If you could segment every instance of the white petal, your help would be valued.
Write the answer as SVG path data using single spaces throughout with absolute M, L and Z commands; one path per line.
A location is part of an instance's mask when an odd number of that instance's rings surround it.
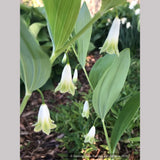
M 38 115 L 38 120 L 44 121 L 46 119 L 50 118 L 50 116 L 48 108 L 46 104 L 42 104 L 40 107 Z
M 64 81 L 71 82 L 72 80 L 71 68 L 69 64 L 66 64 L 62 72 L 61 82 L 62 81 Z
M 119 36 L 120 26 L 120 19 L 117 17 L 116 17 L 113 22 L 110 30 L 108 35 L 108 39 L 113 39 L 117 40 Z

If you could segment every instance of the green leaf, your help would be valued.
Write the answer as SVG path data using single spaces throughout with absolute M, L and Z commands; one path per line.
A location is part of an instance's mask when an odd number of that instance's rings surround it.
M 93 92 L 93 95 L 92 100 L 93 106 L 96 112 L 101 119 L 104 120 L 105 116 L 112 106 L 115 101 L 118 97 L 126 79 L 129 68 L 130 62 L 130 50 L 128 49 L 126 49 L 121 52 L 119 58 L 117 55 L 114 60 L 114 61 L 111 66 L 110 69 L 107 69 L 100 80 L 99 81 L 96 87 Z M 112 56 L 114 55 L 109 55 Z
M 33 24 L 29 26 L 29 30 L 36 39 L 38 35 L 38 34 L 42 28 L 46 26 L 46 24 L 41 23 L 37 22 L 35 23 L 33 23 Z
M 105 12 L 111 8 L 115 7 L 127 1 L 125 0 L 102 0 L 102 4 L 101 11 L 104 12 Z
M 112 131 L 111 138 L 111 147 L 113 154 L 114 152 L 114 151 L 118 142 L 120 139 L 120 138 L 124 132 L 127 128 L 129 124 L 134 117 L 140 105 L 140 95 L 138 92 L 137 94 L 131 97 L 124 107 L 120 113 L 118 118 L 116 122 Z
M 83 67 L 85 66 L 87 53 L 89 47 L 90 41 L 92 30 L 92 26 L 91 26 L 78 38 L 77 42 L 78 48 L 78 59 L 80 63 L 82 66 Z M 79 15 L 76 22 L 75 29 L 75 33 L 77 34 L 91 19 L 90 13 L 87 6 L 85 2 L 84 2 L 79 14 Z
M 136 137 L 132 138 L 127 139 L 131 142 L 140 142 L 140 137 Z
M 43 0 L 47 16 L 47 18 L 49 26 L 48 26 L 51 37 L 53 44 L 53 49 L 54 51 L 59 49 L 65 44 L 69 37 L 71 33 L 72 32 L 77 19 L 81 3 L 81 0 Z
M 117 55 L 110 56 L 112 55 L 106 54 L 105 56 L 98 59 L 92 68 L 89 75 L 89 78 L 93 87 L 94 88 L 95 88 L 97 84 L 102 77 L 105 72 L 105 71 L 109 70 L 109 69 L 113 62 L 116 56 Z
M 109 151 L 109 149 L 108 145 L 101 145 L 99 146 L 105 149 L 105 150 Z
M 28 30 L 25 24 L 23 19 L 21 17 L 20 22 L 20 67 L 21 65 L 20 71 L 21 77 L 25 84 L 26 92 L 31 92 L 43 86 L 48 79 L 50 75 L 51 71 L 51 65 L 49 59 L 49 57 L 44 53 L 35 39 L 32 35 Z

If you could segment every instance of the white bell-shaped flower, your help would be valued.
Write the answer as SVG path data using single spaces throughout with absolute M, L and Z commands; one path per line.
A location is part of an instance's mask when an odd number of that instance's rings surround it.
M 88 120 L 89 116 L 89 104 L 87 100 L 86 100 L 83 107 L 82 117 L 86 117 Z
M 96 131 L 94 126 L 92 126 L 92 127 L 89 131 L 87 135 L 85 135 L 85 138 L 84 143 L 88 143 L 93 144 L 95 141 L 94 136 L 95 138 L 95 133 Z
M 68 92 L 69 93 L 73 95 L 75 94 L 75 90 L 76 88 L 72 80 L 72 77 L 70 64 L 66 64 L 62 72 L 61 80 L 57 87 L 56 86 L 55 92 L 60 91 L 62 93 Z
M 35 126 L 34 131 L 37 132 L 41 131 L 41 130 L 48 135 L 50 134 L 50 130 L 56 128 L 56 125 L 55 125 L 53 120 L 51 120 L 49 110 L 46 104 L 42 104 L 40 107 L 38 114 L 38 122 L 33 126 Z
M 109 33 L 106 40 L 105 41 L 101 49 L 100 53 L 105 52 L 109 53 L 110 54 L 117 54 L 119 57 L 118 42 L 119 38 L 120 26 L 120 19 L 117 17 L 116 17 L 113 22 L 111 27 L 109 31 Z
M 78 72 L 77 68 L 76 68 L 73 75 L 73 83 L 76 83 L 78 78 Z

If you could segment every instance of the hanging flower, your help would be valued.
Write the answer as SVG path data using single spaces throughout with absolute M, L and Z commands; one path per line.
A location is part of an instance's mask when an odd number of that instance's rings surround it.
M 70 64 L 66 64 L 62 72 L 61 80 L 57 87 L 56 86 L 55 92 L 60 91 L 62 93 L 68 92 L 69 93 L 73 95 L 75 94 L 75 90 L 76 88 L 72 80 L 72 77 Z
M 104 43 L 101 49 L 100 53 L 105 52 L 109 53 L 110 54 L 117 54 L 119 57 L 118 42 L 119 37 L 120 25 L 120 19 L 117 17 L 116 17 L 113 22 L 108 35 L 107 38 Z
M 85 101 L 82 114 L 82 117 L 86 117 L 88 120 L 89 114 L 89 105 L 88 101 Z
M 95 128 L 93 125 L 92 127 L 89 131 L 87 135 L 85 135 L 85 138 L 84 143 L 88 143 L 93 144 L 95 140 L 94 138 L 95 136 L 95 131 L 96 133 Z
M 78 72 L 77 68 L 76 68 L 73 75 L 73 83 L 76 83 L 78 78 Z
M 65 64 L 67 59 L 67 57 L 66 53 L 65 53 L 62 60 L 62 64 Z
M 56 125 L 55 125 L 53 120 L 51 120 L 49 110 L 46 104 L 42 104 L 40 107 L 38 114 L 38 122 L 33 126 L 35 126 L 34 131 L 37 132 L 41 131 L 41 130 L 48 135 L 50 134 L 50 130 L 56 128 Z

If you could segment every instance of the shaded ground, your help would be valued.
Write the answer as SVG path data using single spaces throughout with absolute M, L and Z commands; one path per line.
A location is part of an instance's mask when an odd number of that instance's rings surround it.
M 60 153 L 67 153 L 66 149 L 64 148 L 60 148 L 60 142 L 56 142 L 56 138 L 61 138 L 65 135 L 62 133 L 58 134 L 53 131 L 50 135 L 47 136 L 47 135 L 41 132 L 37 133 L 33 132 L 34 127 L 32 126 L 37 120 L 38 111 L 41 104 L 41 98 L 39 94 L 40 93 L 34 92 L 29 100 L 27 105 L 20 119 L 20 141 L 21 153 L 20 153 L 22 160 L 56 160 L 61 158 L 57 155 Z M 63 104 L 65 105 L 69 100 L 67 97 L 68 93 L 64 94 L 62 94 L 58 92 L 56 94 L 51 91 L 44 91 L 45 102 L 48 106 L 50 110 L 52 110 L 56 111 L 56 105 L 59 104 Z M 84 74 L 82 70 L 80 70 L 79 73 L 79 80 L 82 85 L 80 89 L 79 87 L 79 92 L 88 92 L 89 86 Z M 100 56 L 100 55 L 95 52 L 94 55 L 89 55 L 87 58 L 86 68 L 87 72 L 89 72 L 92 66 Z M 139 158 L 134 156 L 134 151 L 128 150 L 127 147 L 122 147 L 124 146 L 119 144 L 119 147 L 121 147 L 121 153 L 122 151 L 124 155 L 130 155 L 130 156 L 129 160 L 138 160 Z M 107 154 L 105 150 L 99 147 L 97 148 L 100 148 L 96 151 L 92 152 L 92 156 L 96 157 L 99 156 L 106 156 Z M 105 137 L 102 135 L 96 135 L 96 139 L 101 139 L 101 143 L 104 139 L 105 142 Z M 103 158 L 97 158 L 100 159 L 105 159 Z M 79 97 L 80 101 L 81 97 Z M 98 146 L 101 144 L 97 144 Z M 92 158 L 90 159 L 94 159 L 96 158 Z

